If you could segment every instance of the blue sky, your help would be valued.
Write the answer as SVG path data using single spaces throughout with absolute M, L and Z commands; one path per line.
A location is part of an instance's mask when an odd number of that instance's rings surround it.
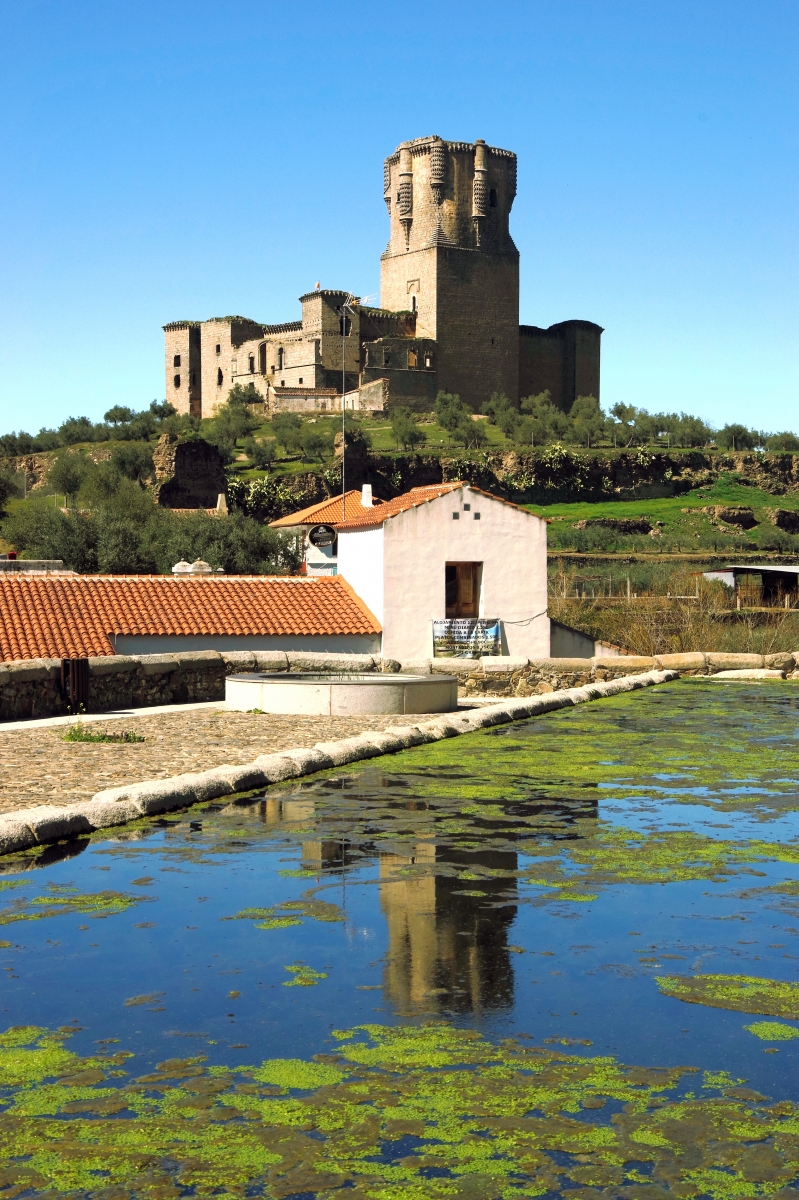
M 798 427 L 799 374 L 797 339 L 797 5 L 794 1 L 532 0 L 491 5 L 465 0 L 322 4 L 140 0 L 134 5 L 20 0 L 0 8 L 0 426 L 33 430 L 83 412 L 97 419 L 115 402 L 140 408 L 163 396 L 162 323 L 238 312 L 268 322 L 298 319 L 297 297 L 316 283 L 376 294 L 388 226 L 382 198 L 382 159 L 402 140 L 435 133 L 452 140 L 482 138 L 519 154 L 519 185 L 511 227 L 521 254 L 521 321 L 535 325 L 582 317 L 603 325 L 602 402 L 694 412 L 718 424 L 735 419 L 771 430 Z

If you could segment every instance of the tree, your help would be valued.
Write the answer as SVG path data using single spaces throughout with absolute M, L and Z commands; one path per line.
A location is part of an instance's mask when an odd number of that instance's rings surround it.
M 202 431 L 204 439 L 218 448 L 224 460 L 229 463 L 233 460 L 237 441 L 246 437 L 258 427 L 259 421 L 250 412 L 246 405 L 227 402 L 219 408 L 207 429 Z
M 113 443 L 110 461 L 113 466 L 122 476 L 142 482 L 153 475 L 154 467 L 152 450 L 148 442 L 132 441 Z
M 563 440 L 570 431 L 569 417 L 553 404 L 549 390 L 545 390 L 540 393 L 522 399 L 520 406 L 521 412 L 530 419 L 520 421 L 514 432 L 514 440 L 526 445 L 534 446 Z
M 760 436 L 757 431 L 751 430 L 740 424 L 732 423 L 724 426 L 716 435 L 717 444 L 724 449 L 741 450 L 752 449 L 760 442 Z
M 497 426 L 505 436 L 512 439 L 519 421 L 519 413 L 505 393 L 494 392 L 489 400 L 483 404 L 482 411 L 488 418 L 490 423 Z
M 50 488 L 57 494 L 62 493 L 67 497 L 74 496 L 78 493 L 91 465 L 85 454 L 78 451 L 61 450 L 56 456 L 47 474 L 47 482 Z
M 244 449 L 254 467 L 262 470 L 266 469 L 273 463 L 276 454 L 275 439 L 257 439 L 248 436 L 244 443 Z
M 149 407 L 149 411 L 158 421 L 162 421 L 170 417 L 178 415 L 177 409 L 168 401 L 159 402 L 153 399 Z
M 44 559 L 62 559 L 65 566 L 80 573 L 91 573 L 97 570 L 97 525 L 93 517 L 74 512 L 67 514 L 56 508 L 44 497 L 36 497 L 20 507 L 2 523 L 3 537 L 18 549 L 26 552 L 29 557 Z
M 488 437 L 483 420 L 473 419 L 472 414 L 467 411 L 463 415 L 453 433 L 454 440 L 465 448 L 478 449 L 485 445 L 488 441 Z
M 68 417 L 61 425 L 57 431 L 62 445 L 71 445 L 95 440 L 96 427 L 87 417 Z
M 301 443 L 303 452 L 306 458 L 311 459 L 317 458 L 321 461 L 328 454 L 332 452 L 334 443 L 332 433 L 324 428 L 318 428 L 310 422 L 303 426 L 301 433 Z
M 110 423 L 115 427 L 120 424 L 129 422 L 134 418 L 134 412 L 129 408 L 124 406 L 116 405 L 109 409 L 104 415 L 104 420 Z
M 231 406 L 247 406 L 255 403 L 260 404 L 264 404 L 264 396 L 255 388 L 254 384 L 251 383 L 246 386 L 239 384 L 235 385 L 228 391 L 227 404 Z
M 457 394 L 450 394 L 440 391 L 437 396 L 435 406 L 436 420 L 440 427 L 452 435 L 465 417 L 470 417 L 472 411 L 466 407 Z
M 592 440 L 596 443 L 600 437 L 605 427 L 605 417 L 601 410 L 597 399 L 593 396 L 578 396 L 573 403 L 569 413 L 576 438 L 581 442 L 585 441 L 587 447 L 590 448 Z
M 301 444 L 300 438 L 303 422 L 299 415 L 292 413 L 279 413 L 272 416 L 271 423 L 272 429 L 278 443 L 283 446 L 286 452 L 290 454 L 299 450 Z
M 766 446 L 769 451 L 799 451 L 799 439 L 791 432 L 786 431 L 781 433 L 770 435 L 766 440 Z
M 415 415 L 408 409 L 404 407 L 397 407 L 392 410 L 390 415 L 392 432 L 397 443 L 404 450 L 414 450 L 417 445 L 425 441 L 425 434 L 418 425 Z

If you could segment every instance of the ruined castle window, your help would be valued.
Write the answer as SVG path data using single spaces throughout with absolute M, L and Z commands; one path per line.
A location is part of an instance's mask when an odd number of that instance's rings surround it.
M 281 380 L 280 386 L 283 387 L 285 387 L 285 380 Z
M 411 311 L 416 314 L 417 308 L 417 298 L 414 293 L 411 298 Z
M 277 367 L 278 371 L 282 371 L 284 367 L 284 350 L 281 346 L 278 350 L 278 358 Z
M 218 356 L 221 352 L 221 345 L 217 344 L 215 350 L 216 348 L 216 353 Z
M 432 359 L 432 354 L 426 354 L 424 360 L 424 364 L 426 369 L 432 369 L 433 364 Z
M 302 385 L 303 383 L 303 379 L 301 376 L 298 380 L 299 385 Z
M 179 374 L 175 374 L 173 382 L 175 388 L 179 388 L 181 384 L 181 378 Z
M 259 348 L 259 371 L 262 375 L 266 373 L 266 345 L 262 344 Z
M 220 367 L 217 372 L 217 386 L 221 386 L 223 382 L 223 373 Z
M 255 358 L 252 354 L 249 357 L 249 371 L 251 374 L 255 372 Z
M 349 336 L 351 331 L 351 319 L 347 317 L 341 317 L 339 323 L 339 331 L 342 336 Z
M 181 357 L 179 354 L 174 356 L 173 363 L 173 368 L 179 368 L 181 365 Z
M 383 366 L 386 367 L 390 366 L 391 362 L 391 354 L 389 350 L 384 350 L 383 355 Z
M 416 350 L 410 349 L 408 353 L 408 368 L 417 368 L 417 355 Z
M 491 207 L 497 207 L 497 193 L 496 189 L 490 189 L 489 196 L 489 203 Z

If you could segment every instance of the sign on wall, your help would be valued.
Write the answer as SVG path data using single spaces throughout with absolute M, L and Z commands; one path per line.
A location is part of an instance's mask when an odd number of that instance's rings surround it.
M 332 526 L 324 524 L 319 524 L 310 529 L 308 536 L 309 541 L 315 548 L 326 548 L 332 546 L 336 539 L 336 534 L 335 530 Z
M 433 621 L 433 649 L 434 657 L 474 658 L 484 656 L 497 656 L 501 654 L 501 623 L 499 619 L 474 618 L 453 618 Z

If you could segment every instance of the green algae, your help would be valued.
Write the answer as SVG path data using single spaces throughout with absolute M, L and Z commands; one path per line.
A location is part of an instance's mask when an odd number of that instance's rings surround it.
M 27 902 L 23 901 L 12 908 L 0 911 L 0 926 L 23 921 L 34 921 L 61 915 L 74 914 L 102 918 L 121 913 L 149 898 L 145 896 L 132 896 L 114 891 L 105 891 L 97 893 L 38 896 Z
M 345 921 L 344 913 L 338 905 L 316 899 L 312 894 L 295 901 L 283 901 L 277 905 L 263 908 L 255 907 L 245 908 L 232 916 L 219 918 L 223 920 L 254 920 L 256 928 L 266 930 L 276 930 L 304 924 L 303 918 L 328 923 Z
M 799 1031 L 795 1027 L 776 1022 L 762 1021 L 743 1026 L 745 1029 L 761 1040 L 774 1041 L 785 1041 L 799 1038 Z
M 665 994 L 687 1002 L 736 1011 L 782 1017 L 790 1019 L 799 1019 L 799 984 L 741 975 L 709 975 L 656 977 L 657 986 Z
M 317 985 L 319 981 L 328 977 L 329 972 L 319 972 L 304 964 L 298 963 L 285 966 L 284 969 L 293 975 L 292 980 L 284 981 L 283 986 L 288 987 L 296 986 L 307 987 Z
M 501 1200 L 571 1190 L 583 1200 L 601 1191 L 637 1197 L 641 1192 L 716 1200 L 775 1195 L 794 1186 L 799 1170 L 799 1107 L 787 1102 L 768 1104 L 722 1073 L 706 1076 L 700 1097 L 681 1092 L 688 1068 L 631 1068 L 608 1056 L 585 1056 L 508 1040 L 495 1044 L 477 1033 L 443 1024 L 395 1028 L 372 1024 L 336 1032 L 337 1054 L 318 1054 L 314 1060 L 271 1059 L 254 1066 L 208 1068 L 201 1058 L 161 1062 L 152 1073 L 131 1079 L 109 1069 L 124 1059 L 81 1060 L 64 1046 L 66 1035 L 39 1029 L 13 1030 L 0 1037 L 0 1190 L 9 1198 L 24 1189 L 32 1196 L 142 1198 L 263 1195 L 277 1199 L 299 1194 L 328 1197 L 344 1193 L 356 1200 L 425 1200 L 448 1196 Z M 15 1075 L 5 1060 L 19 1054 L 31 1054 L 32 1068 Z

